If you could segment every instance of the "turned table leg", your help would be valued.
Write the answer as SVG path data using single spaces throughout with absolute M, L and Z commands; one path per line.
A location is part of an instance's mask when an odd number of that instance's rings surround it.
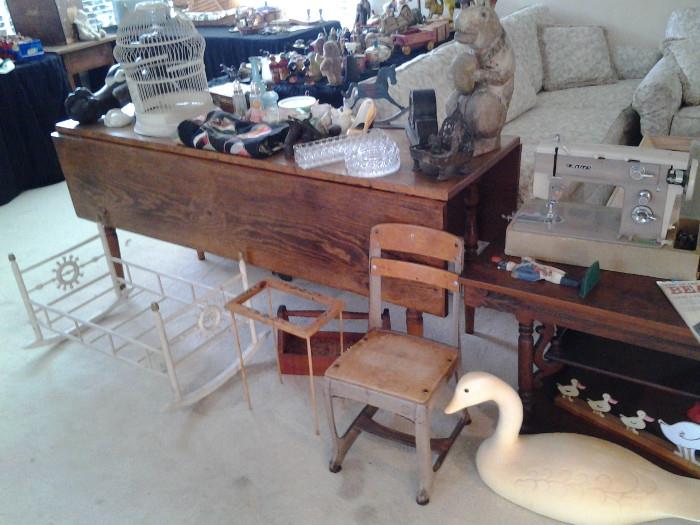
M 465 260 L 467 262 L 476 258 L 478 250 L 478 229 L 477 218 L 479 199 L 479 192 L 477 184 L 471 184 L 466 189 L 464 199 L 466 214 L 466 219 L 464 235 L 465 247 Z M 475 308 L 465 305 L 465 332 L 468 334 L 474 334 L 474 326 Z
M 529 319 L 518 319 L 519 326 L 518 349 L 518 387 L 519 394 L 522 400 L 526 415 L 533 409 L 534 386 L 534 374 L 533 370 L 534 356 L 533 320 Z
M 406 308 L 406 321 L 407 333 L 414 336 L 423 337 L 423 313 L 413 308 Z
M 201 261 L 205 260 L 205 254 L 204 250 L 201 250 L 197 249 L 196 251 L 198 259 L 199 260 Z
M 105 226 L 104 229 L 105 234 L 109 248 L 110 254 L 111 256 L 116 258 L 121 259 L 120 247 L 118 237 L 115 228 Z M 114 267 L 116 274 L 119 278 L 124 278 L 124 273 L 122 265 L 119 263 L 115 263 Z

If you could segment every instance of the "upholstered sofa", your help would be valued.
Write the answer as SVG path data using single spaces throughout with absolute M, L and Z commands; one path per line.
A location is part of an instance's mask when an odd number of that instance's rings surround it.
M 633 98 L 633 106 L 640 116 L 641 132 L 646 135 L 665 135 L 700 136 L 700 8 L 687 8 L 673 11 L 668 20 L 663 45 L 664 56 L 645 77 L 635 92 Z
M 503 134 L 520 136 L 523 146 L 520 183 L 520 198 L 525 199 L 531 196 L 534 152 L 539 143 L 550 141 L 558 134 L 562 141 L 595 143 L 636 144 L 639 140 L 639 118 L 631 108 L 632 96 L 639 83 L 662 55 L 656 50 L 625 47 L 609 47 L 604 29 L 590 26 L 556 26 L 546 6 L 532 5 L 501 19 L 514 51 L 516 61 L 515 88 Z M 391 95 L 403 104 L 408 104 L 411 90 L 433 88 L 436 92 L 439 122 L 445 118 L 445 102 L 453 90 L 450 67 L 455 56 L 465 49 L 458 42 L 449 42 L 397 68 L 397 84 L 390 87 Z M 612 188 L 577 187 L 570 198 L 604 204 Z M 581 78 L 578 72 L 568 70 L 571 64 L 587 64 L 593 73 L 591 78 Z M 573 57 L 563 56 L 558 52 L 568 46 L 572 49 Z M 380 115 L 389 114 L 393 109 L 380 105 Z M 609 68 L 598 70 L 599 63 L 608 60 Z

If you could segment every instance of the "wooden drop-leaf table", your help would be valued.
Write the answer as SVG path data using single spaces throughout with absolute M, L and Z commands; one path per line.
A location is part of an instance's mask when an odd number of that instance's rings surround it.
M 307 170 L 300 169 L 281 154 L 262 160 L 188 148 L 171 139 L 160 139 L 136 135 L 131 128 L 107 128 L 102 125 L 80 126 L 75 120 L 58 123 L 53 138 L 77 216 L 104 224 L 115 256 L 119 251 L 115 227 L 234 259 L 241 254 L 252 265 L 367 296 L 368 290 L 368 254 L 370 229 L 376 224 L 396 222 L 421 225 L 465 236 L 468 256 L 476 253 L 477 239 L 492 241 L 504 233 L 507 224 L 503 217 L 516 209 L 521 147 L 518 137 L 502 137 L 502 148 L 466 164 L 463 176 L 440 182 L 414 172 L 404 131 L 388 131 L 401 147 L 401 171 L 382 178 L 366 179 L 346 176 L 343 163 Z M 393 283 L 384 289 L 384 300 L 406 307 L 411 333 L 421 333 L 421 312 L 446 316 L 447 304 L 444 292 L 411 284 Z

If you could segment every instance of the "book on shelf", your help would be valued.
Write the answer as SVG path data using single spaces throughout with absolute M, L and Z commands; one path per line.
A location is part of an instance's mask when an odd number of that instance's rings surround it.
M 700 343 L 700 281 L 694 280 L 692 281 L 657 281 L 658 285 L 690 329 L 697 341 Z

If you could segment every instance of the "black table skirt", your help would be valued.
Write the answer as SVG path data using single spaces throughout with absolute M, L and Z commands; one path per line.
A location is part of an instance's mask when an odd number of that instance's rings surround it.
M 58 182 L 64 179 L 50 135 L 56 122 L 65 119 L 64 101 L 69 92 L 68 81 L 60 58 L 53 54 L 47 54 L 41 59 L 23 64 L 18 64 L 13 72 L 0 76 L 0 205 L 7 203 L 22 191 Z
M 295 40 L 301 39 L 305 41 L 314 40 L 319 32 L 328 31 L 332 28 L 340 29 L 341 25 L 336 21 L 329 21 L 310 26 L 306 29 L 288 33 L 281 33 L 274 35 L 243 35 L 239 33 L 232 33 L 228 31 L 229 27 L 199 27 L 198 30 L 205 39 L 206 45 L 204 57 L 207 79 L 211 79 L 221 74 L 220 64 L 238 67 L 242 62 L 247 62 L 249 57 L 260 55 L 261 49 L 273 53 L 279 53 L 290 49 Z

